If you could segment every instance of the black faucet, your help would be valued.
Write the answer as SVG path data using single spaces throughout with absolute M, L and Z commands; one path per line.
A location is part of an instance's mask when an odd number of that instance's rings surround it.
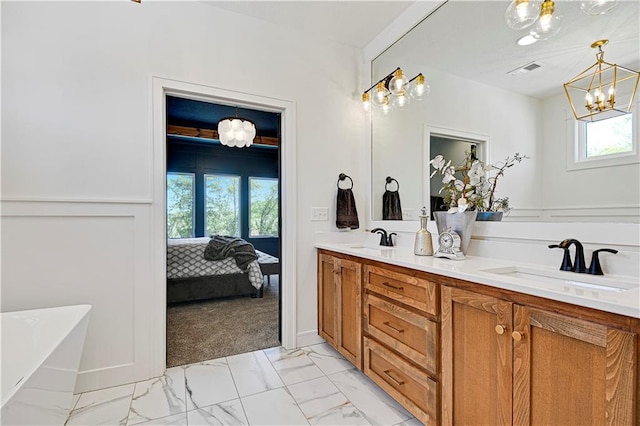
M 566 239 L 559 243 L 558 247 L 564 249 L 568 249 L 572 244 L 575 245 L 575 259 L 572 270 L 573 272 L 582 273 L 586 273 L 587 271 L 584 258 L 584 252 L 583 245 L 576 239 Z
M 560 267 L 560 270 L 567 271 L 572 271 L 573 269 L 573 265 L 571 259 L 571 258 L 568 246 L 562 250 L 564 253 L 562 263 Z M 550 248 L 559 248 L 561 247 L 557 244 L 547 246 Z
M 588 269 L 587 273 L 595 275 L 604 275 L 600 265 L 598 253 L 601 252 L 607 252 L 615 254 L 619 252 L 614 249 L 602 248 L 604 249 L 600 249 L 593 251 L 592 256 L 591 263 Z
M 392 236 L 398 234 L 394 233 L 387 234 L 387 231 L 382 228 L 376 228 L 372 230 L 371 229 L 371 233 L 377 233 L 381 235 L 379 246 L 385 246 L 392 247 L 393 245 L 393 241 Z

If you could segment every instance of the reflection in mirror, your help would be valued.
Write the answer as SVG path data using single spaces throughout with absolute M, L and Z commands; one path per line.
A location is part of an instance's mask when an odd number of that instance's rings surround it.
M 372 82 L 376 81 L 400 66 L 408 76 L 423 72 L 432 89 L 422 101 L 412 100 L 408 107 L 384 116 L 372 110 L 371 195 L 371 220 L 382 220 L 382 199 L 386 176 L 393 176 L 401 185 L 403 220 L 416 220 L 421 207 L 430 203 L 429 160 L 445 148 L 432 146 L 438 138 L 429 138 L 428 128 L 451 129 L 445 134 L 467 133 L 486 136 L 491 142 L 482 159 L 487 163 L 494 163 L 518 152 L 531 158 L 511 171 L 501 182 L 497 196 L 508 197 L 513 208 L 506 221 L 569 221 L 640 222 L 640 157 L 636 149 L 626 161 L 603 167 L 594 162 L 588 162 L 579 168 L 571 166 L 575 159 L 576 141 L 582 125 L 574 119 L 562 85 L 595 62 L 594 52 L 589 46 L 598 38 L 608 38 L 607 60 L 635 70 L 640 68 L 639 14 L 640 2 L 622 2 L 604 15 L 587 15 L 580 10 L 580 2 L 556 2 L 557 10 L 565 16 L 562 30 L 552 38 L 527 46 L 518 46 L 515 41 L 528 30 L 514 31 L 505 24 L 506 1 L 448 1 L 379 56 L 372 63 Z M 639 119 L 634 116 L 633 138 L 636 148 L 640 130 Z M 536 69 L 525 73 L 524 68 Z

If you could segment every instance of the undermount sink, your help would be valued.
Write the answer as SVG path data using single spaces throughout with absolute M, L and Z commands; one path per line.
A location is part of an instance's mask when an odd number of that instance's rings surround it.
M 536 282 L 541 285 L 550 289 L 570 293 L 576 293 L 583 291 L 622 292 L 639 287 L 639 283 L 621 279 L 577 273 L 565 271 L 553 271 L 521 266 L 509 266 L 505 267 L 492 268 L 481 270 L 482 272 Z
M 354 245 L 350 245 L 349 247 L 354 249 L 373 250 L 392 250 L 396 248 L 393 246 L 382 246 L 376 245 L 360 244 L 356 244 Z

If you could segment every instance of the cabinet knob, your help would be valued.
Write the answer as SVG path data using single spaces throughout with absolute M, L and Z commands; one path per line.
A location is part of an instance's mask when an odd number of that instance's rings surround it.
M 520 341 L 523 339 L 524 335 L 524 333 L 521 333 L 517 331 L 513 331 L 515 332 L 512 332 L 512 338 L 516 341 Z
M 504 334 L 506 330 L 506 326 L 498 324 L 498 325 L 495 326 L 495 330 L 498 335 L 500 335 Z

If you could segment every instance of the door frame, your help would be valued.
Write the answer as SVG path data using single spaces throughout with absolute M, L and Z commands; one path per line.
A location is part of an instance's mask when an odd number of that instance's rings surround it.
M 191 99 L 235 106 L 277 113 L 281 114 L 280 168 L 281 190 L 281 250 L 280 254 L 281 274 L 280 279 L 282 303 L 281 316 L 282 346 L 288 349 L 296 348 L 296 244 L 296 157 L 296 104 L 292 101 L 274 98 L 163 78 L 153 76 L 151 80 L 152 102 L 152 141 L 151 145 L 153 164 L 151 187 L 153 196 L 152 208 L 152 238 L 153 242 L 152 265 L 152 280 L 148 294 L 152 299 L 153 335 L 151 353 L 154 376 L 162 375 L 166 368 L 166 169 L 166 95 L 174 95 Z

